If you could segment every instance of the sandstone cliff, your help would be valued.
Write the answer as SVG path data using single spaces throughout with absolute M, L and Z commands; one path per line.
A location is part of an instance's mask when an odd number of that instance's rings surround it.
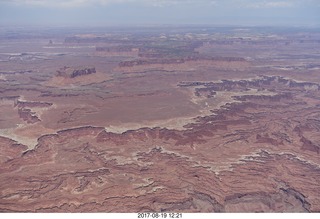
M 71 78 L 79 77 L 79 76 L 92 74 L 96 73 L 96 71 L 94 67 L 80 67 L 76 68 L 66 67 L 66 66 L 58 70 L 57 71 L 57 76 L 61 76 Z

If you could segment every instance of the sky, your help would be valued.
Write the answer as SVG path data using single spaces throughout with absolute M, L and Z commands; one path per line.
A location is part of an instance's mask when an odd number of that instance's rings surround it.
M 61 25 L 66 26 L 70 25 L 79 26 L 138 25 L 177 25 L 181 24 L 222 25 L 263 26 L 320 26 L 320 0 L 0 0 L 0 25 Z

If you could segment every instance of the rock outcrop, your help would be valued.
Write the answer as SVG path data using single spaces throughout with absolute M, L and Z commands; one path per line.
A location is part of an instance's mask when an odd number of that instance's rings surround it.
M 69 78 L 73 78 L 85 75 L 93 74 L 96 73 L 96 69 L 93 67 L 82 67 L 76 68 L 66 67 L 66 66 L 58 70 L 57 71 L 57 76 L 67 77 Z
M 243 58 L 237 57 L 219 57 L 209 58 L 191 57 L 186 57 L 188 58 L 170 59 L 142 59 L 130 61 L 126 61 L 119 63 L 119 67 L 130 67 L 142 65 L 146 65 L 159 64 L 163 65 L 168 64 L 180 64 L 193 61 L 214 61 L 219 62 L 217 61 L 232 62 L 242 62 L 247 61 Z
M 20 29 L 16 32 L 4 30 L 0 42 L 4 46 L 0 55 L 1 68 L 0 81 L 0 212 L 226 212 L 320 212 L 320 124 L 319 33 L 303 28 L 298 30 L 275 28 L 256 28 L 186 27 L 162 27 L 142 29 L 99 29 L 93 33 L 79 34 L 78 29 L 59 30 L 41 32 Z M 66 67 L 59 69 L 56 75 L 51 75 L 61 66 L 78 66 L 80 62 L 97 67 Z M 43 45 L 51 39 L 57 43 Z M 24 53 L 26 48 L 30 51 L 42 51 Z M 64 36 L 65 42 L 59 43 Z
M 26 151 L 24 147 L 11 140 L 1 138 L 0 145 L 5 152 L 1 158 L 3 162 L 0 168 L 0 211 L 5 212 L 151 212 L 320 212 L 319 186 L 320 172 L 318 138 L 310 133 L 320 133 L 318 121 L 319 109 L 318 90 L 309 91 L 305 86 L 306 82 L 298 82 L 282 77 L 272 76 L 248 80 L 226 80 L 219 82 L 196 82 L 180 83 L 180 87 L 193 89 L 196 97 L 212 99 L 221 92 L 234 92 L 235 102 L 226 104 L 222 107 L 212 111 L 211 115 L 195 118 L 194 122 L 186 125 L 184 130 L 178 130 L 162 128 L 142 128 L 121 133 L 113 133 L 102 127 L 87 126 L 62 130 L 54 134 L 45 135 L 38 139 L 38 144 L 34 149 Z M 264 95 L 256 94 L 245 95 L 244 93 L 257 88 L 269 93 Z M 304 102 L 310 98 L 311 92 L 315 92 L 312 101 Z M 315 87 L 316 83 L 307 84 Z M 199 86 L 206 90 L 199 90 Z

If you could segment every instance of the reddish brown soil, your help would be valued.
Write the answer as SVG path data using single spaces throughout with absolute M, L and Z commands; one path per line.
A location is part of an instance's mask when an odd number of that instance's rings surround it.
M 118 35 L 113 39 L 85 35 L 66 39 L 64 43 L 53 45 L 30 41 L 30 46 L 20 43 L 34 52 L 53 50 L 66 54 L 62 56 L 49 54 L 44 55 L 48 60 L 39 55 L 12 55 L 11 60 L 3 62 L 0 75 L 0 150 L 0 212 L 262 212 L 320 212 L 320 98 L 320 87 L 319 70 L 315 66 L 320 64 L 316 59 L 304 58 L 299 59 L 299 67 L 289 72 L 287 67 L 297 65 L 296 59 L 281 56 L 273 46 L 276 41 L 278 51 L 295 51 L 296 55 L 313 54 L 320 45 L 315 41 L 308 41 L 304 47 L 297 43 L 302 36 L 300 32 L 287 46 L 283 41 L 284 36 L 274 41 L 229 41 L 184 41 L 180 49 L 185 53 L 199 54 L 196 59 L 183 57 L 168 59 L 164 58 L 167 51 L 152 49 L 132 37 L 132 46 L 124 41 L 125 46 L 119 46 Z M 85 66 L 95 66 L 97 73 L 70 78 L 57 76 L 56 71 L 64 66 Z M 266 55 L 266 46 L 271 48 L 274 56 Z M 216 57 L 217 49 L 225 54 Z M 250 44 L 252 50 L 242 48 Z M 184 60 L 174 64 L 172 60 Z M 310 33 L 308 40 L 314 36 Z

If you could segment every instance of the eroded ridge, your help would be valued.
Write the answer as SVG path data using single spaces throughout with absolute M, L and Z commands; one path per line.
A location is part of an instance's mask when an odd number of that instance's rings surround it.
M 165 211 L 186 212 L 320 212 L 319 186 L 320 184 L 319 139 L 319 84 L 311 82 L 301 82 L 278 76 L 263 76 L 246 80 L 225 80 L 217 82 L 182 82 L 177 85 L 181 88 L 192 88 L 194 102 L 205 101 L 211 113 L 194 119 L 181 130 L 153 127 L 128 130 L 122 133 L 114 133 L 103 127 L 87 126 L 62 130 L 54 134 L 43 135 L 38 140 L 37 146 L 31 150 L 20 144 L 7 138 L 1 138 L 0 193 L 0 211 L 5 212 L 121 212 Z M 213 100 L 222 94 L 227 95 L 231 101 L 218 108 L 211 105 Z M 17 102 L 20 107 L 33 107 L 34 103 Z M 47 103 L 38 103 L 43 107 Z

